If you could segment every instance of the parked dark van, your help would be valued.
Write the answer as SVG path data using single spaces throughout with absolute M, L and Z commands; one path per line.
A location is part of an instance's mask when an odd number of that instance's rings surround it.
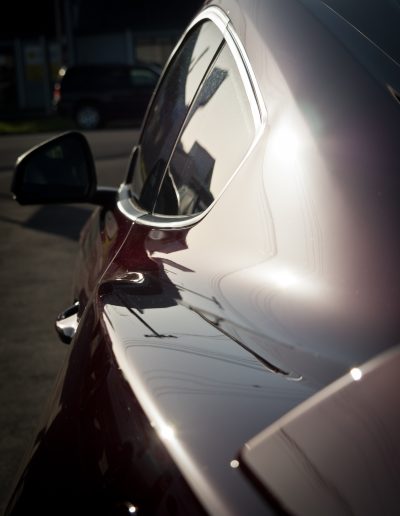
M 96 129 L 110 120 L 123 119 L 131 119 L 138 122 L 142 120 L 153 91 L 157 83 L 161 70 L 160 65 L 140 63 L 133 66 L 124 64 L 86 65 L 74 66 L 60 69 L 58 79 L 55 84 L 53 95 L 53 104 L 60 115 L 73 117 L 78 127 L 82 129 Z

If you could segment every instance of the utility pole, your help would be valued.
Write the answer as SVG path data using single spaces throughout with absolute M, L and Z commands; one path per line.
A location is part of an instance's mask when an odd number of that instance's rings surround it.
M 62 22 L 61 1 L 63 0 L 54 0 L 54 9 L 55 27 L 56 41 L 59 48 L 61 59 L 61 65 L 63 65 L 65 60 L 64 41 L 62 26 Z
M 67 65 L 70 66 L 75 64 L 76 58 L 75 43 L 73 31 L 73 17 L 72 6 L 73 0 L 64 0 L 63 4 L 64 10 L 64 21 L 67 50 Z

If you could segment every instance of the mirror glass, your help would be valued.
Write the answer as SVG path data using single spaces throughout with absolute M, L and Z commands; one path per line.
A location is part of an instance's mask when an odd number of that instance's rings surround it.
M 29 151 L 18 159 L 15 172 L 12 190 L 18 201 L 24 204 L 32 203 L 73 202 L 80 202 L 89 201 L 96 188 L 96 179 L 94 169 L 94 164 L 90 149 L 84 136 L 79 133 L 71 132 L 52 139 Z

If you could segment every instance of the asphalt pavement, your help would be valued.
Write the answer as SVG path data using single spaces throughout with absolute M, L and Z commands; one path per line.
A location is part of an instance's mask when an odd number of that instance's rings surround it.
M 59 341 L 54 330 L 54 322 L 58 313 L 71 304 L 71 286 L 77 251 L 80 230 L 93 208 L 87 205 L 43 206 L 20 206 L 11 198 L 10 189 L 13 167 L 17 156 L 55 134 L 0 136 L 0 286 L 1 290 L 0 321 L 0 515 L 3 511 L 5 503 L 24 454 L 35 435 L 43 408 L 54 384 L 57 373 L 67 353 L 67 346 Z M 93 151 L 100 185 L 118 186 L 124 178 L 131 149 L 137 140 L 138 131 L 130 129 L 85 132 Z

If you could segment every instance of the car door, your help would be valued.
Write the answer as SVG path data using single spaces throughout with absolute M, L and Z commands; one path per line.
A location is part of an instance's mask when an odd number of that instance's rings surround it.
M 169 159 L 191 103 L 208 68 L 223 39 L 221 32 L 211 21 L 203 20 L 188 33 L 171 59 L 154 99 L 146 121 L 139 145 L 133 150 L 126 182 L 121 188 L 118 205 L 95 210 L 89 222 L 83 230 L 76 270 L 74 288 L 74 300 L 80 300 L 84 306 L 111 260 L 125 239 L 131 226 L 136 219 L 147 215 L 155 204 L 163 171 L 160 165 Z
M 227 316 L 224 300 L 211 293 L 212 275 L 208 262 L 210 254 L 197 230 L 216 204 L 236 171 L 251 149 L 261 125 L 261 115 L 254 96 L 249 95 L 248 81 L 237 65 L 237 60 L 218 27 L 203 22 L 189 34 L 180 59 L 172 63 L 169 74 L 164 76 L 149 113 L 133 161 L 127 183 L 120 190 L 119 209 L 132 223 L 127 236 L 102 276 L 83 317 L 75 346 L 83 339 L 92 341 L 90 356 L 96 355 L 96 361 L 78 358 L 88 366 L 87 376 L 100 379 L 101 388 L 86 387 L 84 416 L 80 422 L 91 445 L 90 454 L 84 455 L 91 475 L 102 478 L 107 491 L 115 498 L 114 478 L 106 478 L 98 468 L 99 457 L 107 456 L 107 466 L 118 478 L 119 498 L 129 499 L 134 506 L 145 508 L 152 514 L 164 514 L 169 500 L 176 514 L 196 514 L 204 511 L 217 514 L 254 513 L 262 511 L 262 500 L 240 496 L 236 500 L 229 492 L 241 492 L 246 481 L 236 476 L 229 487 L 218 473 L 246 436 L 262 425 L 264 400 L 260 398 L 242 406 L 249 427 L 240 426 L 232 432 L 236 392 L 246 392 L 249 368 L 254 374 L 254 382 L 266 388 L 264 372 L 257 359 L 213 322 Z M 207 49 L 196 46 L 199 40 L 190 40 L 197 34 L 207 34 Z M 282 412 L 295 403 L 289 395 L 281 405 Z M 94 337 L 82 336 L 90 321 Z M 127 457 L 121 470 L 118 449 Z M 204 267 L 194 266 L 204 252 Z M 285 382 L 282 374 L 276 376 L 276 382 Z M 298 389 L 291 384 L 292 396 Z M 230 392 L 233 377 L 236 387 Z M 94 419 L 100 430 L 96 432 Z
M 171 305 L 175 290 L 167 297 L 157 282 L 152 283 L 149 290 L 141 284 L 141 271 L 154 269 L 155 263 L 149 259 L 143 243 L 151 228 L 136 222 L 155 204 L 162 177 L 158 163 L 169 158 L 192 101 L 223 39 L 221 31 L 205 17 L 188 32 L 171 60 L 154 100 L 139 147 L 134 150 L 126 184 L 121 186 L 118 203 L 96 209 L 82 233 L 74 287 L 74 299 L 79 302 L 79 325 L 70 349 L 70 354 L 58 382 L 34 445 L 28 456 L 6 514 L 18 514 L 33 507 L 40 507 L 41 512 L 47 514 L 56 506 L 58 514 L 113 514 L 118 510 L 131 512 L 124 493 L 132 491 L 132 481 L 140 483 L 138 503 L 146 504 L 145 514 L 166 514 L 166 496 L 173 483 L 178 495 L 181 514 L 201 514 L 202 510 L 180 472 L 171 462 L 162 444 L 154 441 L 152 428 L 144 412 L 135 401 L 123 375 L 114 370 L 109 335 L 104 323 L 104 299 L 108 299 L 115 286 L 121 287 L 120 296 L 133 281 L 143 287 L 142 308 L 161 297 L 165 305 Z M 145 187 L 139 195 L 140 203 L 135 208 L 131 201 L 137 184 Z M 129 265 L 122 275 L 116 271 L 124 256 Z M 175 102 L 171 103 L 170 92 L 181 91 Z M 147 154 L 142 151 L 144 141 L 152 145 Z M 136 441 L 123 444 L 125 434 Z M 101 450 L 105 451 L 103 468 L 100 464 Z M 131 464 L 133 448 L 139 454 Z M 125 413 L 128 406 L 133 419 Z M 173 116 L 172 126 L 166 123 Z
M 286 394 L 268 414 L 284 413 L 309 392 L 286 381 L 285 372 L 254 355 L 223 323 L 230 307 L 217 285 L 212 265 L 212 244 L 204 239 L 202 227 L 221 223 L 230 210 L 215 217 L 222 195 L 252 149 L 262 127 L 262 113 L 236 45 L 227 32 L 227 19 L 212 10 L 193 24 L 166 70 L 147 116 L 138 146 L 134 151 L 126 182 L 120 187 L 117 205 L 97 211 L 82 238 L 83 255 L 75 291 L 80 303 L 80 321 L 63 374 L 36 447 L 24 473 L 24 481 L 16 501 L 19 510 L 29 507 L 39 498 L 51 504 L 68 489 L 66 514 L 77 508 L 105 515 L 122 505 L 128 513 L 138 509 L 144 514 L 224 514 L 263 513 L 263 500 L 249 491 L 246 478 L 223 473 L 248 435 L 265 426 L 265 396 L 252 396 L 260 389 L 268 390 L 275 382 Z M 242 424 L 236 424 L 237 397 L 245 396 L 240 408 Z M 61 462 L 62 470 L 57 477 L 52 474 Z

